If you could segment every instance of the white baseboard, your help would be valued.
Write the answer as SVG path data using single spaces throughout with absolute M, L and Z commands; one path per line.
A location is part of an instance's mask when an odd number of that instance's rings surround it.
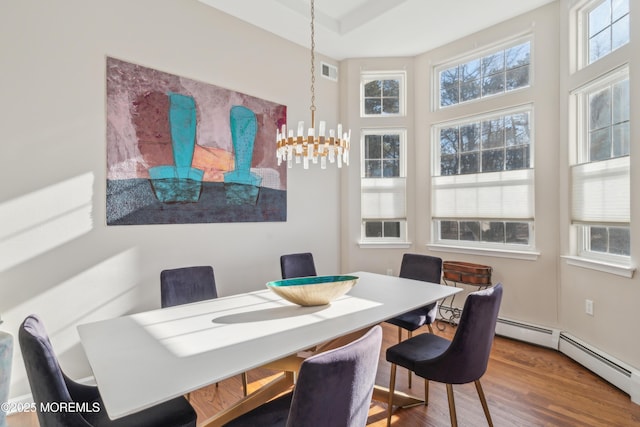
M 633 403 L 640 404 L 640 372 L 629 365 L 567 333 L 563 332 L 560 337 L 559 347 L 559 351 L 571 358 L 599 376 L 620 389 L 629 395 Z
M 564 354 L 629 395 L 633 403 L 640 404 L 640 372 L 627 364 L 565 332 L 558 330 L 506 319 L 499 318 L 496 325 L 496 334 L 507 337 L 557 350 Z
M 559 330 L 542 327 L 512 320 L 504 318 L 498 318 L 496 326 L 496 334 L 510 338 L 550 348 L 557 350 L 560 334 Z

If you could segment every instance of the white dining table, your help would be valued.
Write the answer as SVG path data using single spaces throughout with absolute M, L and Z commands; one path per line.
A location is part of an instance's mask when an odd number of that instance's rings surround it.
M 252 369 L 300 352 L 322 343 L 356 332 L 408 311 L 445 298 L 462 290 L 454 287 L 366 272 L 349 273 L 360 278 L 358 283 L 345 295 L 327 305 L 310 307 L 303 307 L 288 302 L 267 289 L 150 311 L 79 325 L 78 329 L 81 341 L 109 416 L 114 419 L 128 415 Z M 291 386 L 294 377 L 289 372 L 283 386 Z M 213 419 L 210 425 L 218 425 Z

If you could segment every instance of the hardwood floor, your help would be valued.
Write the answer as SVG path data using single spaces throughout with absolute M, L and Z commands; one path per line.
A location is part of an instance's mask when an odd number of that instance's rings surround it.
M 576 426 L 585 427 L 640 426 L 640 405 L 633 404 L 628 396 L 559 352 L 496 336 L 487 372 L 481 380 L 495 426 Z M 392 426 L 431 426 L 438 427 L 450 425 L 446 390 L 443 384 L 430 382 L 429 405 L 393 411 Z M 239 375 L 193 393 L 191 399 L 200 420 L 212 415 L 236 401 L 243 394 Z M 454 386 L 455 398 L 459 426 L 477 427 L 487 424 L 473 383 Z M 387 386 L 389 381 L 389 366 L 384 357 L 386 347 L 395 343 L 397 339 L 397 328 L 383 323 L 384 339 L 376 383 Z M 407 388 L 407 372 L 398 368 L 397 389 L 423 396 L 423 380 L 414 376 L 412 389 Z M 368 426 L 382 427 L 386 425 L 386 405 L 375 402 L 371 405 Z M 38 427 L 33 414 L 21 414 L 8 417 L 8 427 Z M 247 373 L 254 389 L 278 373 L 264 369 L 256 369 Z M 439 335 L 451 337 L 456 329 L 448 324 L 444 331 L 435 331 Z

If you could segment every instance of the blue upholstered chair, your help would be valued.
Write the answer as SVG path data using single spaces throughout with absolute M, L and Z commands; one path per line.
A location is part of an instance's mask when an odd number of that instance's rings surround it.
M 19 341 L 33 397 L 38 409 L 44 403 L 74 402 L 80 406 L 86 407 L 90 410 L 86 412 L 62 411 L 37 412 L 39 423 L 41 427 L 158 427 L 177 427 L 196 426 L 196 412 L 184 398 L 180 397 L 134 414 L 112 421 L 107 415 L 97 387 L 80 384 L 70 379 L 62 372 L 43 324 L 37 316 L 31 315 L 24 320 L 19 330 Z M 97 412 L 91 412 L 97 408 Z
M 493 287 L 469 294 L 465 302 L 462 314 L 454 336 L 451 341 L 433 334 L 421 334 L 388 348 L 385 357 L 391 364 L 390 396 L 395 388 L 396 366 L 399 365 L 411 370 L 421 377 L 425 379 L 425 404 L 428 404 L 428 390 L 429 380 L 440 382 L 446 384 L 451 422 L 452 426 L 458 426 L 452 384 L 462 384 L 474 382 L 489 426 L 493 425 L 485 396 L 480 383 L 480 379 L 486 371 L 495 332 L 496 323 L 503 292 L 503 285 L 499 283 Z M 388 410 L 388 426 L 390 425 L 392 404 L 390 400 Z
M 217 292 L 214 271 L 211 266 L 192 266 L 172 269 L 168 269 L 161 271 L 160 279 L 161 285 L 161 307 L 163 308 L 217 298 Z M 248 383 L 246 373 L 242 373 L 242 380 L 243 392 L 246 397 L 248 391 Z M 190 394 L 186 396 L 190 400 Z
M 291 427 L 362 427 L 366 425 L 374 386 L 382 337 L 382 330 L 380 326 L 374 326 L 363 336 L 347 345 L 312 356 L 304 360 L 301 366 L 297 382 L 293 391 L 271 401 L 227 423 L 226 427 L 286 426 Z
M 280 261 L 282 277 L 284 279 L 313 276 L 317 276 L 313 256 L 311 253 L 295 253 L 293 254 L 288 254 L 280 256 Z
M 442 263 L 442 258 L 418 254 L 404 254 L 402 260 L 399 277 L 435 283 L 441 283 Z M 435 322 L 438 309 L 438 302 L 434 302 L 423 307 L 413 310 L 391 319 L 387 320 L 388 323 L 398 326 L 398 342 L 402 342 L 402 329 L 407 330 L 410 339 L 414 331 L 421 327 L 426 325 L 431 333 L 433 333 L 432 323 Z M 411 388 L 411 371 L 409 371 L 408 384 Z

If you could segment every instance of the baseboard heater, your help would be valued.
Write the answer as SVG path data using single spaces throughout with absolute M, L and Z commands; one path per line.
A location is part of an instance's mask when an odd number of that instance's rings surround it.
M 525 323 L 503 318 L 498 318 L 496 326 L 496 334 L 510 338 L 538 345 L 558 350 L 558 340 L 560 335 L 560 331 L 539 326 Z
M 640 404 L 640 372 L 621 361 L 565 332 L 503 318 L 498 318 L 496 326 L 496 334 L 502 336 L 554 349 L 559 351 L 583 366 L 629 395 L 633 403 Z
M 559 346 L 559 351 L 571 358 L 618 388 L 630 395 L 631 399 L 634 403 L 640 404 L 640 373 L 629 365 L 591 346 L 563 331 L 560 335 Z

